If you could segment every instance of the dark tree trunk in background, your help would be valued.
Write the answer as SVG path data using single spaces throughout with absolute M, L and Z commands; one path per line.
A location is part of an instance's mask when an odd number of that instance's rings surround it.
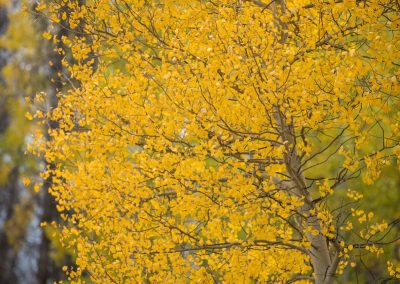
M 53 282 L 64 278 L 62 270 L 53 260 L 50 255 L 51 247 L 51 241 L 47 235 L 43 232 L 39 251 L 38 272 L 37 278 L 39 284 L 53 283 Z M 61 80 L 58 76 L 58 73 L 63 73 L 62 56 L 53 50 L 54 49 L 51 45 L 50 55 L 50 59 L 53 64 L 51 67 L 51 72 L 48 80 L 53 82 L 50 87 L 51 89 L 48 95 L 49 103 L 49 108 L 55 108 L 58 102 L 56 94 L 62 89 L 63 85 Z M 60 222 L 59 214 L 56 209 L 56 202 L 53 196 L 49 192 L 52 182 L 52 178 L 51 176 L 45 181 L 41 200 L 42 206 L 42 210 L 41 222 L 49 223 L 53 221 Z M 57 34 L 58 42 L 55 48 L 59 49 L 63 47 L 62 41 L 60 40 L 62 36 L 67 36 L 68 32 L 66 28 L 69 23 L 62 21 Z M 59 125 L 53 121 L 48 121 L 48 129 L 56 129 Z M 46 167 L 54 168 L 54 165 L 46 162 Z M 46 139 L 50 139 L 48 133 L 46 130 Z
M 37 282 L 40 284 L 52 283 L 62 278 L 61 270 L 52 259 L 50 254 L 51 250 L 51 241 L 47 235 L 43 232 L 41 237 L 41 241 L 39 249 L 38 271 L 37 276 Z M 42 210 L 41 222 L 45 222 L 49 223 L 58 219 L 58 215 L 55 206 L 55 200 L 48 192 L 46 188 L 41 196 Z

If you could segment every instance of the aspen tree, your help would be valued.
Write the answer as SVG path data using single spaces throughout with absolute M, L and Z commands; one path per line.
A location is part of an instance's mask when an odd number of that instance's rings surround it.
M 399 6 L 397 1 L 385 0 L 372 1 L 236 0 L 191 1 L 93 0 L 83 4 L 76 1 L 56 1 L 41 7 L 55 24 L 60 25 L 59 10 L 72 29 L 84 23 L 82 34 L 59 38 L 67 48 L 59 52 L 74 60 L 64 60 L 65 76 L 70 79 L 69 90 L 59 94 L 59 105 L 46 113 L 45 118 L 58 122 L 59 128 L 50 130 L 51 142 L 37 140 L 33 152 L 44 153 L 48 162 L 55 165 L 43 174 L 53 176 L 52 192 L 58 201 L 58 208 L 68 223 L 63 229 L 62 238 L 66 246 L 76 249 L 76 267 L 64 267 L 73 282 L 88 276 L 95 283 L 306 283 L 331 284 L 346 269 L 354 268 L 357 254 L 366 252 L 380 255 L 386 244 L 396 242 L 388 233 L 397 222 L 387 223 L 354 204 L 362 198 L 355 188 L 348 189 L 349 180 L 358 179 L 369 185 L 380 177 L 382 167 L 395 162 L 399 154 L 399 85 L 400 75 Z M 399 278 L 400 268 L 388 259 L 388 277 Z M 361 231 L 353 231 L 354 224 L 364 224 Z M 346 190 L 347 201 L 338 201 Z

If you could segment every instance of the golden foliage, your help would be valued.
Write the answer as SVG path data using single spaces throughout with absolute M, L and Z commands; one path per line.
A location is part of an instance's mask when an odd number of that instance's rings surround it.
M 196 283 L 253 283 L 257 282 L 282 283 L 292 280 L 315 277 L 317 283 L 327 283 L 347 266 L 355 267 L 350 257 L 354 247 L 380 253 L 374 238 L 388 226 L 374 223 L 368 214 L 357 210 L 347 219 L 325 201 L 334 199 L 340 185 L 362 174 L 365 183 L 373 183 L 379 176 L 381 168 L 392 161 L 398 141 L 400 61 L 399 8 L 395 1 L 314 1 L 294 0 L 265 2 L 228 0 L 194 1 L 91 0 L 80 6 L 78 1 L 55 1 L 39 10 L 47 11 L 56 26 L 67 22 L 75 32 L 69 38 L 44 35 L 69 47 L 58 52 L 74 60 L 64 62 L 66 73 L 59 76 L 71 79 L 70 89 L 59 94 L 59 107 L 34 115 L 58 122 L 59 128 L 50 130 L 51 141 L 45 143 L 39 134 L 36 145 L 57 168 L 47 170 L 45 176 L 54 175 L 52 193 L 57 197 L 59 210 L 70 223 L 62 230 L 67 245 L 76 248 L 78 270 L 66 269 L 73 280 L 87 270 L 93 282 Z M 364 238 L 353 244 L 341 233 L 352 229 L 352 222 L 367 222 Z M 360 198 L 356 192 L 350 191 L 351 198 Z M 321 253 L 320 264 L 314 257 Z

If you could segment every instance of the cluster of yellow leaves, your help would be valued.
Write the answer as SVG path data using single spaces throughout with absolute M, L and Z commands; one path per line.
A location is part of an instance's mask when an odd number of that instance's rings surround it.
M 356 263 L 352 261 L 351 256 L 351 252 L 353 251 L 354 247 L 352 244 L 348 245 L 347 245 L 342 241 L 340 244 L 342 250 L 340 253 L 341 261 L 340 259 L 339 267 L 337 273 L 342 275 L 343 271 L 349 263 L 350 261 L 350 266 L 353 267 L 357 266 L 356 265 Z
M 400 118 L 398 113 L 400 38 L 396 13 L 384 10 L 388 1 L 317 1 L 291 0 L 262 5 L 260 1 L 235 1 L 231 0 L 197 1 L 89 0 L 83 5 L 76 1 L 56 1 L 47 7 L 39 5 L 38 9 L 47 11 L 55 25 L 63 21 L 78 31 L 67 39 L 45 34 L 46 38 L 63 42 L 68 48 L 59 52 L 72 58 L 63 62 L 72 81 L 70 90 L 59 95 L 59 106 L 45 114 L 38 112 L 33 117 L 58 121 L 59 128 L 50 131 L 51 141 L 45 143 L 39 133 L 34 151 L 46 151 L 46 158 L 56 166 L 46 173 L 54 175 L 52 191 L 58 201 L 58 209 L 69 222 L 63 233 L 65 243 L 76 249 L 78 270 L 69 272 L 71 279 L 79 278 L 84 270 L 89 271 L 94 282 L 124 282 L 183 283 L 190 281 L 205 283 L 216 281 L 246 283 L 269 281 L 277 283 L 310 273 L 309 259 L 310 239 L 302 234 L 336 238 L 333 213 L 322 206 L 315 206 L 304 191 L 313 191 L 321 200 L 334 193 L 334 188 L 367 166 L 365 181 L 369 183 L 376 179 L 399 134 L 391 128 L 391 120 Z M 294 190 L 292 184 L 300 174 L 306 181 L 315 179 L 316 174 L 322 176 L 320 184 Z M 337 175 L 330 176 L 324 167 L 333 156 L 338 161 L 345 157 Z M 303 226 L 299 218 L 316 218 L 318 226 Z M 298 212 L 311 208 L 306 217 Z M 348 265 L 344 258 L 340 269 Z
M 394 277 L 398 279 L 400 279 L 400 265 L 396 265 L 391 262 L 387 261 L 389 262 L 387 262 L 389 275 Z

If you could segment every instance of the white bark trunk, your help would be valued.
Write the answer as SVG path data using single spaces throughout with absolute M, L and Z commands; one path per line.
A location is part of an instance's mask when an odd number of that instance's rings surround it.
M 321 232 L 321 227 L 318 219 L 315 214 L 311 214 L 312 210 L 316 210 L 306 184 L 305 179 L 300 170 L 301 160 L 297 153 L 295 146 L 296 144 L 294 131 L 292 122 L 287 123 L 285 118 L 280 109 L 276 107 L 275 112 L 275 116 L 282 141 L 286 142 L 286 152 L 284 157 L 287 173 L 291 180 L 290 190 L 291 194 L 304 199 L 304 205 L 298 208 L 300 215 L 306 217 L 299 217 L 297 221 L 300 229 L 309 228 L 318 232 Z M 317 284 L 331 284 L 333 283 L 337 265 L 337 255 L 332 257 L 329 250 L 327 238 L 320 233 L 316 235 L 309 233 L 305 233 L 306 238 L 310 242 L 311 246 L 309 253 L 314 272 L 315 282 Z

